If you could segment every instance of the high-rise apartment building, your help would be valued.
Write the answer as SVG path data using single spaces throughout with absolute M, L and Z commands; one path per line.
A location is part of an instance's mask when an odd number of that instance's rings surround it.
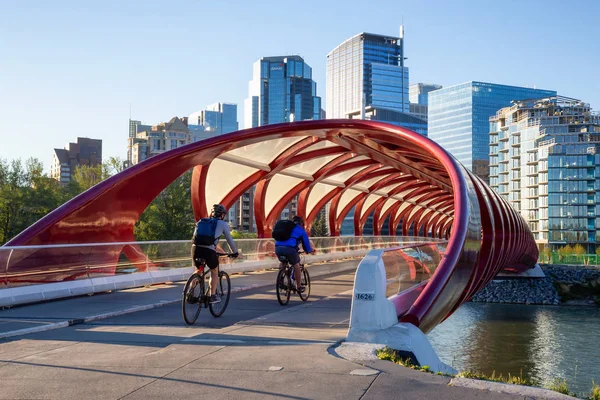
M 245 119 L 244 124 L 245 128 L 249 128 L 271 124 L 305 120 L 320 119 L 321 111 L 321 98 L 317 96 L 316 84 L 312 77 L 312 68 L 304 62 L 303 58 L 298 56 L 279 56 L 275 57 L 264 57 L 254 63 L 253 78 L 249 85 L 249 95 L 244 104 Z
M 129 136 L 127 137 L 131 138 L 135 137 L 135 136 L 137 132 L 137 127 L 141 125 L 141 121 L 129 119 Z
M 489 153 L 491 187 L 507 200 L 519 211 L 530 227 L 538 243 L 548 245 L 554 249 L 567 245 L 581 244 L 592 254 L 600 241 L 600 134 L 600 114 L 592 112 L 590 105 L 575 99 L 558 96 L 543 99 L 516 101 L 512 106 L 500 109 L 490 120 Z
M 416 83 L 409 86 L 409 97 L 410 103 L 428 106 L 428 93 L 442 88 L 442 86 L 435 84 L 420 83 Z
M 175 117 L 168 122 L 159 124 L 140 131 L 138 127 L 135 137 L 129 138 L 128 145 L 128 157 L 130 154 L 129 165 L 134 165 L 146 159 L 169 150 L 191 143 L 193 140 L 193 135 L 187 125 L 187 118 L 182 119 Z
M 50 177 L 57 180 L 62 184 L 67 184 L 72 180 L 72 176 L 75 171 L 76 167 L 85 165 L 90 166 L 95 166 L 102 163 L 102 140 L 78 137 L 76 143 L 69 143 L 64 149 L 54 148 L 53 161 L 50 170 Z
M 194 125 L 200 127 L 205 132 L 209 132 L 213 135 L 221 135 L 239 130 L 237 116 L 237 104 L 229 103 L 216 103 L 206 107 L 206 109 L 190 114 L 188 118 L 188 127 Z
M 256 226 L 254 216 L 254 212 L 253 201 L 255 188 L 253 187 L 243 194 L 230 208 L 228 217 L 228 221 L 233 229 L 245 232 L 256 232 Z
M 489 171 L 489 118 L 495 115 L 500 108 L 510 106 L 512 100 L 518 100 L 556 96 L 556 91 L 501 85 L 490 83 L 472 81 L 447 87 L 428 93 L 428 136 L 452 154 L 464 166 L 472 171 L 487 182 Z

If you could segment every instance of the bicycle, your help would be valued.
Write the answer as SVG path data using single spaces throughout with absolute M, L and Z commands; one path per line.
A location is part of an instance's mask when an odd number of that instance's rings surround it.
M 276 287 L 277 298 L 280 305 L 287 305 L 290 299 L 291 293 L 293 292 L 297 293 L 302 301 L 306 302 L 310 295 L 311 286 L 309 273 L 305 268 L 303 263 L 300 263 L 300 267 L 302 274 L 301 284 L 305 288 L 304 292 L 300 293 L 297 292 L 295 285 L 295 274 L 294 269 L 288 258 L 283 255 L 278 258 L 284 264 L 284 268 L 280 269 L 277 276 Z M 297 252 L 301 254 L 305 252 Z
M 229 302 L 231 285 L 229 275 L 224 271 L 219 271 L 219 279 L 216 292 L 221 298 L 221 302 L 217 303 L 209 303 L 210 297 L 210 287 L 207 281 L 207 277 L 210 273 L 210 269 L 206 267 L 206 261 L 200 258 L 200 265 L 197 270 L 189 277 L 183 290 L 182 307 L 182 312 L 184 320 L 188 325 L 192 325 L 197 319 L 203 306 L 209 309 L 210 313 L 215 317 L 220 317 L 225 311 Z M 216 253 L 220 257 L 225 256 L 232 257 L 232 254 L 222 253 Z

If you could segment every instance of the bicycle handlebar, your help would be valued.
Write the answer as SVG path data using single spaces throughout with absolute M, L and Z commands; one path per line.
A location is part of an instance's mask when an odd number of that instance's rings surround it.
M 226 256 L 231 258 L 231 256 L 232 258 L 234 253 L 222 253 L 218 252 L 216 253 L 218 257 L 222 257 Z

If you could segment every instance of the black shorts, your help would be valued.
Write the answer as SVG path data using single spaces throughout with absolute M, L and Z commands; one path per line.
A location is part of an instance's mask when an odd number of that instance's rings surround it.
M 284 246 L 276 246 L 275 251 L 278 258 L 282 257 L 280 256 L 285 256 L 292 265 L 294 265 L 300 263 L 300 257 L 296 248 Z
M 200 265 L 200 259 L 204 259 L 207 266 L 211 269 L 216 269 L 219 265 L 219 260 L 216 251 L 209 248 L 198 246 L 192 246 L 192 256 L 195 267 L 198 268 Z

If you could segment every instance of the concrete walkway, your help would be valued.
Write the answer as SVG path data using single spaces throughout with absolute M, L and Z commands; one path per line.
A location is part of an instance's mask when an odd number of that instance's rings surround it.
M 428 399 L 522 399 L 526 397 L 448 386 L 449 378 L 417 372 L 384 361 L 372 361 L 363 365 L 337 357 L 332 349 L 347 333 L 354 271 L 331 273 L 356 266 L 356 261 L 311 267 L 312 291 L 308 302 L 302 303 L 296 295 L 285 308 L 278 304 L 273 290 L 274 272 L 254 274 L 233 279 L 237 288 L 256 284 L 269 285 L 234 293 L 224 315 L 216 320 L 204 309 L 194 327 L 185 326 L 181 318 L 180 284 L 65 300 L 1 311 L 0 318 L 31 320 L 45 322 L 75 318 L 86 321 L 93 314 L 112 312 L 167 301 L 172 303 L 142 311 L 82 322 L 63 328 L 0 340 L 0 399 L 36 399 L 99 398 L 105 399 L 224 398 L 258 399 L 271 398 L 314 399 L 370 399 L 393 398 Z
M 173 283 L 97 294 L 75 298 L 45 302 L 0 310 L 0 338 L 54 329 L 133 312 L 141 311 L 161 306 L 180 302 L 184 281 Z M 232 292 L 244 291 L 253 288 L 274 286 L 276 271 L 271 270 L 252 273 L 236 274 L 231 276 Z M 312 277 L 343 271 L 354 271 L 358 265 L 359 259 L 334 263 L 312 265 L 308 267 Z

